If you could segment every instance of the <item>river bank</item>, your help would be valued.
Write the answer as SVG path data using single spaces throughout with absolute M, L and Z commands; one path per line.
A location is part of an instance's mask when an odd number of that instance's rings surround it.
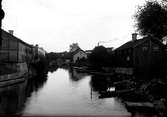
M 167 94 L 164 92 L 167 88 L 167 76 L 161 77 L 163 76 L 138 76 L 132 75 L 134 76 L 129 76 L 117 75 L 119 76 L 114 76 L 118 78 L 118 80 L 117 81 L 115 77 L 115 82 L 114 80 L 113 85 L 115 88 L 115 92 L 108 92 L 105 94 L 103 94 L 103 98 L 106 97 L 118 97 L 122 98 L 123 102 L 126 106 L 128 110 L 128 111 L 133 113 L 139 111 L 139 110 L 143 110 L 151 113 L 155 113 L 159 116 L 162 117 L 167 116 Z
M 42 62 L 38 62 L 33 64 L 29 64 L 29 65 L 25 62 L 23 63 L 2 63 L 0 67 L 0 87 L 8 86 L 13 84 L 21 82 L 29 78 L 35 77 L 36 76 L 47 72 L 47 65 Z
M 92 75 L 111 76 L 111 84 L 116 88 L 114 89 L 116 90 L 112 91 L 101 92 L 100 98 L 120 97 L 123 99 L 126 106 L 131 112 L 139 110 L 150 110 L 150 113 L 156 113 L 157 115 L 162 117 L 167 115 L 167 94 L 164 92 L 167 88 L 167 77 L 165 74 L 161 75 L 152 73 L 153 74 L 132 74 L 131 70 L 127 70 L 129 71 L 127 72 L 131 74 L 121 74 L 122 72 L 120 73 L 114 72 L 114 69 L 110 70 L 110 72 L 102 70 L 100 71 L 94 69 L 94 70 L 87 67 L 80 67 L 74 66 L 73 68 L 77 70 L 78 72 L 82 72 L 87 73 Z

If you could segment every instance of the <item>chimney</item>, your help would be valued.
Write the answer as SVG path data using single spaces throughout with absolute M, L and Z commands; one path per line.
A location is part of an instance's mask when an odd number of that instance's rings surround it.
M 137 33 L 132 33 L 132 41 L 133 41 L 137 40 Z
M 8 31 L 12 36 L 14 32 L 14 30 L 8 30 Z

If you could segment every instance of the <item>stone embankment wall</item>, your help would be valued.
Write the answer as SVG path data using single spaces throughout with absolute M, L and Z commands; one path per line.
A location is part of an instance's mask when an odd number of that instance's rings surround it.
M 28 74 L 28 67 L 26 63 L 7 63 L 9 64 L 4 64 L 3 67 L 6 68 L 6 67 L 16 71 L 17 72 L 11 73 L 5 74 L 5 73 L 2 75 L 0 75 L 0 87 L 5 85 L 9 85 L 13 83 L 15 83 L 19 81 L 19 82 L 24 80 Z

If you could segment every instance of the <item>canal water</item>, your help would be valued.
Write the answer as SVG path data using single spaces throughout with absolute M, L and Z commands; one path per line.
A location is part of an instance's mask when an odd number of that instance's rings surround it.
M 129 117 L 132 115 L 127 110 L 122 102 L 119 98 L 102 98 L 104 99 L 99 98 L 101 92 L 105 90 L 113 89 L 115 88 L 105 83 L 109 80 L 109 78 L 100 76 L 93 76 L 86 74 L 77 72 L 73 69 L 64 69 L 60 68 L 55 71 L 27 80 L 21 83 L 15 84 L 11 86 L 3 87 L 0 88 L 0 115 L 10 115 L 33 116 L 96 116 L 125 117 Z

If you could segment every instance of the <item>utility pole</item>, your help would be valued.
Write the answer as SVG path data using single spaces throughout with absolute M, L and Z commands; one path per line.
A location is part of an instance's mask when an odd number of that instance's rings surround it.
M 98 47 L 100 43 L 105 43 L 105 41 L 99 41 L 97 45 Z

